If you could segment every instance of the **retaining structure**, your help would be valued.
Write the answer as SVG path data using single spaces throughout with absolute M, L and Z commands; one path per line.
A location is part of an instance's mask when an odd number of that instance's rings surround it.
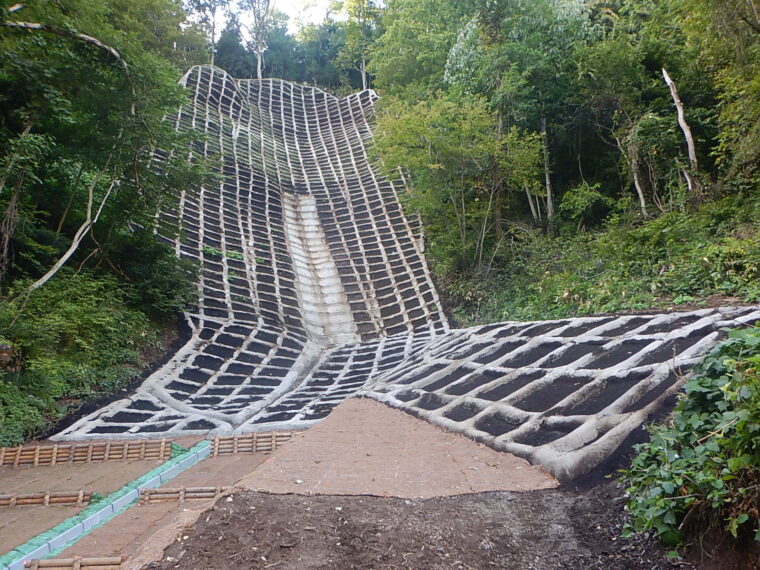
M 199 133 L 188 154 L 218 162 L 220 176 L 202 186 L 185 188 L 158 216 L 158 233 L 179 256 L 199 263 L 198 303 L 185 314 L 193 336 L 162 368 L 150 376 L 134 394 L 93 413 L 56 435 L 55 439 L 135 438 L 197 434 L 222 436 L 304 428 L 323 418 L 344 399 L 362 393 L 488 444 L 539 463 L 563 480 L 597 467 L 677 389 L 690 368 L 720 340 L 723 328 L 742 326 L 760 320 L 759 307 L 739 307 L 664 314 L 610 316 L 521 323 L 507 322 L 456 330 L 450 330 L 426 264 L 420 219 L 403 211 L 400 196 L 407 190 L 402 176 L 388 176 L 369 152 L 376 95 L 371 89 L 341 99 L 313 87 L 276 80 L 237 80 L 213 66 L 192 67 L 181 80 L 190 95 L 184 106 L 167 118 L 180 133 Z M 167 155 L 156 151 L 157 168 Z
M 189 487 L 173 488 L 141 489 L 140 494 L 140 502 L 144 504 L 161 502 L 174 501 L 183 502 L 187 500 L 209 500 L 217 498 L 223 493 L 232 489 L 230 486 L 219 486 L 215 487 Z
M 127 557 L 81 557 L 77 556 L 72 558 L 52 559 L 34 559 L 25 563 L 24 567 L 33 570 L 45 569 L 50 570 L 117 570 L 122 567 L 122 563 Z
M 281 445 L 291 440 L 294 435 L 289 432 L 267 432 L 263 433 L 257 433 L 243 434 L 232 436 L 218 436 L 212 439 L 212 456 L 242 453 L 270 453 L 274 451 Z
M 79 490 L 72 492 L 53 492 L 49 491 L 30 493 L 24 493 L 0 494 L 0 507 L 12 507 L 37 505 L 48 506 L 52 505 L 61 506 L 76 506 L 80 507 L 90 502 L 93 495 L 92 491 Z
M 0 557 L 0 570 L 21 570 L 27 561 L 52 556 L 62 551 L 69 545 L 99 526 L 105 523 L 138 501 L 141 489 L 158 487 L 209 455 L 211 450 L 210 442 L 202 441 L 189 450 L 168 460 L 160 466 L 99 501 L 90 503 L 84 510 L 53 528 L 37 536 Z
M 165 460 L 171 457 L 172 451 L 172 443 L 166 439 L 156 440 L 113 441 L 60 444 L 37 446 L 6 447 L 0 448 L 0 465 L 14 468 L 27 465 L 34 466 L 54 465 L 68 463 L 83 463 L 105 461 Z

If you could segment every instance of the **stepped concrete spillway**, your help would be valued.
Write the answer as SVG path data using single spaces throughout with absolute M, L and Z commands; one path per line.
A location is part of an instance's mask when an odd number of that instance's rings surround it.
M 189 101 L 171 118 L 178 130 L 204 133 L 193 145 L 192 155 L 222 162 L 216 182 L 181 192 L 175 209 L 160 212 L 160 235 L 180 255 L 200 262 L 199 303 L 185 314 L 192 331 L 190 340 L 130 396 L 90 414 L 53 438 L 60 440 L 240 433 L 306 427 L 325 417 L 344 399 L 357 395 L 373 398 L 495 447 L 541 464 L 561 480 L 587 472 L 611 454 L 679 384 L 690 367 L 716 343 L 723 329 L 760 320 L 760 309 L 743 307 L 670 314 L 587 318 L 529 323 L 504 323 L 452 331 L 443 313 L 425 261 L 420 221 L 404 213 L 398 198 L 404 186 L 383 176 L 368 155 L 372 134 L 371 121 L 376 94 L 369 90 L 340 99 L 315 88 L 277 80 L 236 80 L 217 68 L 193 67 L 182 80 L 190 93 Z

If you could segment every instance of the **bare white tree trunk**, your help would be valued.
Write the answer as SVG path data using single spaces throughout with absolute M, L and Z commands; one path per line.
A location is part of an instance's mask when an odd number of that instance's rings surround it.
M 365 90 L 368 88 L 368 81 L 366 67 L 366 57 L 364 53 L 362 53 L 361 60 L 361 66 L 360 70 L 362 81 L 362 89 Z
M 698 174 L 699 170 L 694 139 L 690 127 L 685 118 L 684 108 L 675 84 L 667 72 L 663 67 L 662 72 L 664 79 L 670 90 L 677 112 L 679 125 L 684 135 L 687 145 L 690 168 L 681 168 L 687 183 L 690 195 L 699 197 L 702 193 L 702 188 Z
M 540 120 L 542 140 L 542 145 L 544 161 L 544 165 L 546 192 L 546 210 L 547 218 L 550 224 L 554 217 L 554 206 L 550 167 L 550 160 L 548 142 L 548 138 L 546 126 L 546 119 L 542 116 Z
M 245 0 L 244 6 L 248 9 L 253 19 L 253 23 L 250 29 L 252 43 L 257 56 L 257 79 L 263 79 L 264 56 L 264 52 L 267 48 L 267 39 L 269 31 L 268 27 L 271 16 L 272 0 Z
M 538 222 L 541 220 L 540 216 L 540 212 L 537 211 L 534 202 L 533 198 L 528 188 L 525 186 L 525 190 L 528 201 L 533 219 Z
M 94 189 L 100 177 L 100 172 L 88 188 L 88 199 L 86 219 L 85 220 L 75 234 L 71 244 L 67 251 L 60 257 L 47 273 L 28 287 L 25 292 L 27 294 L 42 286 L 54 276 L 76 251 L 83 240 L 92 227 L 97 222 L 108 199 L 117 183 L 115 179 L 112 180 L 106 193 L 97 208 L 93 216 L 94 198 Z
M 636 155 L 631 159 L 630 164 L 635 188 L 639 199 L 641 212 L 644 217 L 648 216 L 645 197 L 640 177 L 638 156 Z
M 632 174 L 634 186 L 639 200 L 641 213 L 643 217 L 648 217 L 645 196 L 639 173 L 638 149 L 633 149 L 633 152 L 628 152 L 619 137 L 615 137 L 618 148 L 628 164 Z
M 211 19 L 211 48 L 210 65 L 213 66 L 215 62 L 215 48 L 216 44 L 215 40 L 216 20 L 216 7 L 214 7 L 212 12 Z
M 662 73 L 666 83 L 669 88 L 677 110 L 679 124 L 686 140 L 690 165 L 694 173 L 698 171 L 698 164 L 694 140 L 689 126 L 685 118 L 684 108 L 679 95 L 675 84 L 664 67 Z
M 263 53 L 263 49 L 257 49 L 257 79 L 261 80 L 263 77 L 263 60 L 264 56 Z

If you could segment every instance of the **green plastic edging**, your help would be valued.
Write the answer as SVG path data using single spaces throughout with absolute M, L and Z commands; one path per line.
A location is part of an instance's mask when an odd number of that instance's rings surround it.
M 159 484 L 174 477 L 207 456 L 201 452 L 210 446 L 209 440 L 203 440 L 187 451 L 172 443 L 172 458 L 161 465 L 129 483 L 102 499 L 92 502 L 83 510 L 48 530 L 39 534 L 0 557 L 0 568 L 8 568 L 12 565 L 16 566 L 30 554 L 55 539 L 60 535 L 132 492 L 157 479 Z M 102 520 L 63 545 L 48 552 L 45 556 L 51 556 L 58 553 L 121 513 L 134 504 L 139 497 L 139 492 L 134 500 L 108 515 L 104 516 Z M 197 455 L 196 459 L 165 479 L 161 478 L 162 474 L 168 471 L 192 456 Z

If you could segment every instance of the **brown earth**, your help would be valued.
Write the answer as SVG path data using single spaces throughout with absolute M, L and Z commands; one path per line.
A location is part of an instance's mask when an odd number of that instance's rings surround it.
M 447 431 L 403 412 L 369 399 L 355 398 L 344 401 L 326 418 L 315 426 L 298 434 L 269 458 L 263 465 L 241 480 L 236 486 L 251 490 L 278 493 L 392 496 L 399 498 L 427 498 L 496 490 L 519 491 L 554 488 L 559 482 L 543 469 L 511 454 L 493 450 L 462 435 Z
M 214 501 L 202 500 L 189 500 L 181 503 L 174 501 L 150 504 L 138 504 L 128 509 L 106 524 L 96 529 L 60 554 L 64 558 L 78 555 L 85 557 L 116 556 L 123 554 L 129 557 L 124 565 L 125 569 L 137 568 L 160 557 L 162 552 L 181 532 L 183 528 L 194 523 L 197 517 L 212 505 Z M 256 469 L 268 456 L 260 454 L 240 454 L 223 456 L 202 461 L 165 483 L 162 487 L 169 488 L 207 486 L 231 486 L 243 476 Z
M 609 481 L 588 490 L 548 490 L 525 492 L 491 492 L 421 500 L 356 496 L 318 496 L 276 495 L 243 491 L 222 499 L 191 528 L 182 533 L 165 552 L 163 560 L 146 567 L 152 569 L 258 569 L 273 568 L 305 570 L 333 568 L 348 569 L 462 569 L 511 568 L 543 570 L 554 569 L 639 569 L 694 568 L 689 564 L 667 560 L 654 539 L 644 534 L 627 540 L 619 537 L 624 518 L 620 487 Z
M 46 491 L 77 491 L 81 489 L 88 490 L 105 495 L 118 489 L 127 483 L 160 465 L 162 461 L 140 461 L 90 463 L 82 464 L 61 464 L 54 466 L 7 468 L 0 469 L 0 493 L 30 493 Z M 40 533 L 45 531 L 77 514 L 81 509 L 75 506 L 49 506 L 33 505 L 24 507 L 4 508 L 0 513 L 0 554 L 4 554 Z

